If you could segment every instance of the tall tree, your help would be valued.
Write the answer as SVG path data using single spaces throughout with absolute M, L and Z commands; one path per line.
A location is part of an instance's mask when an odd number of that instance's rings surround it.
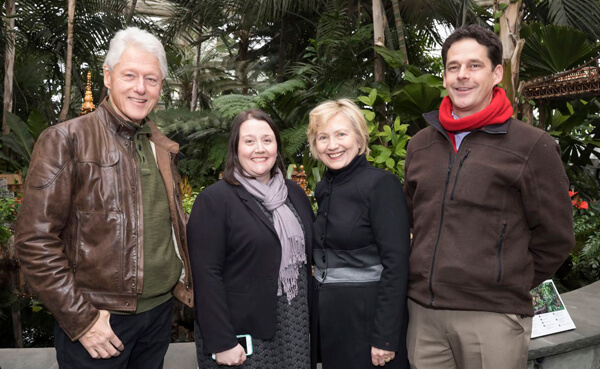
M 14 60 L 15 58 L 15 21 L 14 17 L 15 13 L 15 0 L 6 0 L 5 7 L 6 5 L 6 17 L 7 21 L 6 28 L 6 36 L 5 65 L 4 86 L 3 107 L 2 134 L 7 135 L 10 131 L 7 122 L 7 113 L 12 111 L 13 99 Z
M 394 19 L 395 20 L 396 32 L 398 37 L 399 49 L 402 51 L 405 62 L 405 64 L 410 64 L 409 62 L 404 30 L 404 25 L 402 17 L 400 10 L 399 0 L 392 0 Z
M 499 29 L 499 37 L 502 43 L 503 49 L 503 62 L 504 74 L 502 84 L 507 93 L 507 96 L 511 102 L 516 107 L 515 95 L 519 80 L 520 56 L 526 40 L 520 38 L 521 21 L 524 13 L 521 0 L 516 1 L 510 0 L 495 0 L 494 6 L 498 17 Z M 517 108 L 515 110 L 515 117 L 518 113 Z
M 71 95 L 71 80 L 72 70 L 73 48 L 73 29 L 75 9 L 76 0 L 67 0 L 68 10 L 67 42 L 67 47 L 65 65 L 65 80 L 63 100 L 63 106 L 58 118 L 59 123 L 66 119 L 70 105 Z
M 203 36 L 198 32 L 195 49 L 195 60 L 193 76 L 192 93 L 190 111 L 196 111 L 197 107 L 198 97 L 199 71 L 200 66 L 202 41 Z

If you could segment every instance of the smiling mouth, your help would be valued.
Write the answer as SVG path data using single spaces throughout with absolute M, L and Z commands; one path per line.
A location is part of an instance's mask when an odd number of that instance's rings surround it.
M 253 158 L 251 159 L 254 163 L 255 162 L 261 163 L 266 161 L 268 159 L 266 158 Z
M 330 154 L 327 155 L 332 159 L 335 159 L 340 157 L 341 156 L 346 152 L 344 151 L 341 152 Z
M 131 97 L 129 99 L 133 101 L 134 102 L 140 103 L 144 103 L 148 100 L 144 99 L 139 99 Z

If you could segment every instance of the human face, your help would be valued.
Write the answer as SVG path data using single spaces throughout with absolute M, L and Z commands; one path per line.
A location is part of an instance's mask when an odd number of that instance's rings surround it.
M 238 147 L 238 159 L 242 168 L 246 173 L 260 181 L 266 183 L 270 178 L 270 172 L 275 164 L 277 156 L 277 143 L 274 132 L 266 121 L 251 118 L 245 121 L 240 125 Z
M 337 170 L 345 167 L 358 155 L 359 149 L 358 136 L 354 129 L 352 124 L 348 118 L 342 114 L 338 113 L 332 117 L 324 124 L 318 126 L 316 138 L 316 150 L 321 161 L 330 169 Z
M 160 68 L 158 58 L 152 54 L 134 47 L 127 47 L 118 62 L 110 72 L 106 66 L 104 72 L 104 84 L 110 91 L 110 100 L 114 109 L 118 115 L 126 119 L 134 122 L 140 124 L 154 108 L 158 101 L 163 82 L 163 77 Z
M 484 109 L 491 101 L 493 93 L 493 87 L 502 80 L 503 70 L 501 64 L 493 68 L 487 53 L 487 48 L 471 38 L 466 38 L 453 43 L 448 50 L 444 74 L 443 85 L 447 90 L 449 98 L 452 102 L 454 114 L 461 118 L 474 114 Z

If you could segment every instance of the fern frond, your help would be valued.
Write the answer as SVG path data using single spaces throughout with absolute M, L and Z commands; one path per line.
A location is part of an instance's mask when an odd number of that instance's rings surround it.
M 258 107 L 257 101 L 256 97 L 252 96 L 240 95 L 236 94 L 232 94 L 228 95 L 221 96 L 213 100 L 213 105 L 214 109 L 218 111 L 224 118 L 228 119 L 232 119 L 241 112 L 249 109 Z
M 268 88 L 260 93 L 257 97 L 256 101 L 258 106 L 264 107 L 267 102 L 272 102 L 281 96 L 289 93 L 294 91 L 303 89 L 306 87 L 306 83 L 298 79 L 291 79 L 280 83 L 276 84 Z
M 285 156 L 290 156 L 295 154 L 302 150 L 307 144 L 307 136 L 306 138 L 307 125 L 303 124 L 298 126 L 286 129 L 281 132 L 281 137 L 282 141 L 283 149 Z

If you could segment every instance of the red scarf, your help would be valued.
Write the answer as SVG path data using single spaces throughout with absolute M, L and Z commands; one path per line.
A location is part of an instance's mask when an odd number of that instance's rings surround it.
M 489 105 L 482 110 L 466 117 L 455 119 L 452 114 L 453 108 L 452 102 L 448 96 L 444 97 L 440 106 L 439 113 L 439 120 L 444 129 L 447 131 L 453 144 L 455 151 L 457 151 L 454 134 L 456 132 L 462 132 L 471 131 L 485 126 L 503 123 L 510 119 L 513 113 L 513 109 L 511 104 L 507 97 L 505 92 L 502 88 L 494 87 L 492 100 Z

